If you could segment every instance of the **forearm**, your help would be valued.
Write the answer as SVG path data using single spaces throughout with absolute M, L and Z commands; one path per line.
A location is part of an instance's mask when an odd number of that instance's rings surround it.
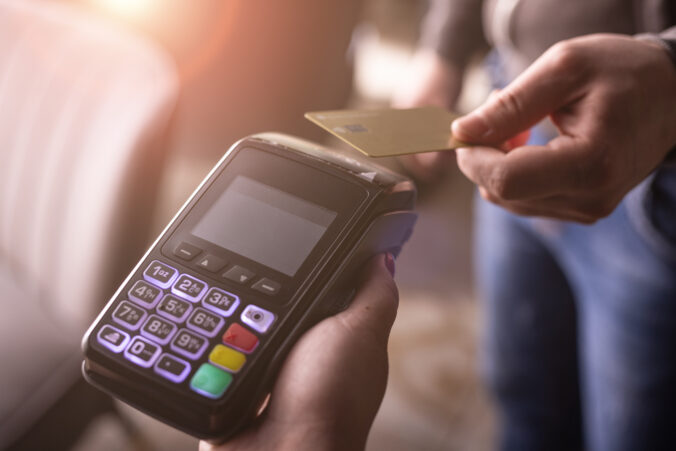
M 670 74 L 673 81 L 673 85 L 676 86 L 676 25 L 659 33 L 653 34 L 649 33 L 637 35 L 637 38 L 653 44 L 654 46 L 659 47 L 670 60 L 671 64 L 666 63 L 666 57 L 662 66 L 666 72 Z M 672 103 L 674 106 L 671 111 L 673 119 L 671 128 L 670 126 L 672 147 L 665 161 L 672 165 L 676 163 L 676 96 L 673 96 Z M 669 93 L 664 94 L 669 96 Z
M 473 54 L 487 47 L 482 28 L 482 0 L 430 0 L 430 5 L 423 24 L 420 42 L 420 47 L 432 50 L 442 57 L 448 64 L 457 68 L 462 71 Z
M 333 451 L 356 450 L 364 449 L 368 431 L 365 435 L 353 430 L 346 430 L 342 433 L 334 428 L 327 428 L 322 425 L 308 427 L 295 425 L 289 425 L 283 429 L 272 431 L 266 424 L 265 431 L 258 429 L 225 444 L 219 445 L 212 445 L 206 442 L 200 442 L 200 451 L 250 451 L 272 449 L 280 451 Z

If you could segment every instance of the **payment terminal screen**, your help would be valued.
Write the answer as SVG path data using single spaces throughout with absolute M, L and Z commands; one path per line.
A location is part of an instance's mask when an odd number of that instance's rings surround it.
M 237 176 L 196 225 L 192 232 L 196 236 L 274 269 L 287 275 L 293 276 L 325 232 L 336 216 L 335 212 L 244 176 Z

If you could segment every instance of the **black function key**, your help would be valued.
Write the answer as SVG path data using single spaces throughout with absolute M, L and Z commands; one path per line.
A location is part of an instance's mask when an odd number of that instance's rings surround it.
M 206 348 L 208 343 L 207 339 L 197 334 L 184 329 L 180 329 L 171 343 L 170 347 L 175 352 L 191 359 L 196 359 L 200 357 Z
M 178 271 L 176 269 L 156 260 L 154 260 L 144 272 L 144 278 L 149 282 L 162 288 L 168 288 L 174 281 L 178 275 Z
M 137 330 L 147 315 L 146 311 L 139 307 L 127 301 L 122 301 L 117 307 L 112 314 L 113 320 L 131 330 Z
M 277 282 L 267 278 L 262 278 L 252 286 L 253 289 L 268 295 L 274 295 L 278 293 L 282 285 Z
M 162 345 L 167 344 L 177 330 L 177 326 L 174 324 L 156 315 L 150 315 L 150 316 L 141 329 L 141 334 L 146 337 Z
M 168 294 L 162 300 L 157 307 L 158 314 L 177 323 L 181 323 L 185 320 L 192 309 L 192 304 L 175 296 Z
M 175 255 L 184 260 L 189 261 L 195 257 L 203 251 L 199 248 L 186 242 L 181 242 L 174 250 L 174 255 Z
M 126 358 L 136 364 L 145 368 L 150 368 L 162 350 L 156 345 L 145 339 L 139 336 L 135 336 L 132 340 L 130 344 L 125 351 L 124 354 Z
M 201 308 L 196 308 L 186 323 L 187 327 L 209 337 L 214 337 L 219 332 L 225 321 L 222 317 L 209 312 Z
M 190 372 L 191 367 L 189 363 L 172 355 L 164 353 L 158 360 L 154 368 L 156 373 L 176 383 L 182 382 Z
M 160 289 L 142 280 L 138 280 L 129 291 L 128 294 L 129 298 L 136 303 L 148 308 L 151 308 L 155 306 L 161 296 L 162 292 Z
M 172 293 L 191 302 L 197 302 L 200 300 L 207 288 L 207 284 L 199 280 L 186 274 L 182 274 L 175 283 L 172 288 Z
M 222 277 L 240 284 L 245 284 L 249 282 L 256 274 L 252 271 L 239 265 L 235 265 L 224 273 Z
M 219 257 L 212 255 L 207 255 L 198 260 L 197 266 L 211 272 L 215 272 L 219 271 L 226 265 L 226 261 Z
M 203 301 L 202 304 L 206 308 L 226 317 L 231 315 L 239 305 L 239 299 L 236 295 L 214 287 L 210 289 Z

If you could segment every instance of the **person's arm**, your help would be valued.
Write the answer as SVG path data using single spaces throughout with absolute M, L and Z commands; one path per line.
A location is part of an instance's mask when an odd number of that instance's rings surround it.
M 395 94 L 393 101 L 394 105 L 402 107 L 407 106 L 434 105 L 449 108 L 453 108 L 459 96 L 461 88 L 463 72 L 471 57 L 486 45 L 483 35 L 482 22 L 482 0 L 430 0 L 428 9 L 421 27 L 421 34 L 416 52 L 409 70 L 402 85 Z
M 667 52 L 675 66 L 676 64 L 676 25 L 658 34 L 654 34 L 648 33 L 638 35 L 637 38 L 653 42 L 659 45 Z
M 464 70 L 470 58 L 480 50 L 486 47 L 481 24 L 482 0 L 431 0 L 428 10 L 422 25 L 420 41 L 406 75 L 392 98 L 392 106 L 399 108 L 408 108 L 431 105 L 453 110 L 460 95 Z M 419 180 L 432 180 L 443 174 L 448 162 L 452 161 L 452 154 L 444 153 L 426 153 L 402 157 L 400 161 Z
M 655 43 L 619 35 L 598 34 L 563 41 L 550 48 L 510 85 L 487 100 L 481 107 L 452 124 L 454 137 L 476 145 L 456 150 L 459 168 L 477 185 L 483 197 L 516 213 L 590 223 L 610 214 L 623 197 L 661 163 L 676 143 L 676 68 L 664 48 Z M 520 146 L 506 152 L 498 148 L 500 144 L 534 125 L 546 116 L 550 117 L 558 129 L 560 135 L 543 146 Z
M 653 34 L 647 33 L 638 35 L 637 38 L 653 42 L 658 45 L 666 51 L 675 67 L 676 67 L 676 25 L 658 34 Z M 673 147 L 663 163 L 676 168 L 676 146 Z
M 396 316 L 398 295 L 392 276 L 394 272 L 394 261 L 391 255 L 374 257 L 366 269 L 361 287 L 348 309 L 319 323 L 306 333 L 295 345 L 284 364 L 274 387 L 267 410 L 256 423 L 226 443 L 218 446 L 200 442 L 200 451 L 250 451 L 266 449 L 301 451 L 330 450 L 358 450 L 364 448 L 371 425 L 381 403 L 386 387 L 388 369 L 387 346 L 390 330 Z

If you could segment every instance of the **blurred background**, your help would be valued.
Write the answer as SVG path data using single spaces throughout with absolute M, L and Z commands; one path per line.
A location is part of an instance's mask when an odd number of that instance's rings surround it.
M 133 238 L 115 246 L 123 249 L 109 278 L 96 284 L 105 301 L 134 261 L 230 145 L 242 136 L 262 131 L 279 131 L 344 148 L 302 117 L 305 111 L 386 106 L 402 84 L 418 40 L 420 23 L 426 9 L 425 0 L 344 0 L 339 2 L 234 0 L 0 0 L 0 142 L 6 155 L 0 192 L 2 278 L 20 294 L 1 302 L 7 305 L 18 296 L 35 298 L 37 310 L 51 295 L 64 311 L 51 311 L 44 324 L 56 317 L 64 326 L 31 346 L 44 349 L 44 342 L 56 343 L 55 334 L 73 333 L 63 340 L 75 344 L 99 304 L 77 311 L 78 321 L 69 313 L 83 281 L 72 275 L 67 284 L 54 290 L 44 272 L 52 273 L 86 265 L 103 271 L 91 246 L 73 237 L 48 264 L 41 243 L 26 235 L 26 224 L 64 219 L 64 225 L 40 232 L 40 236 L 82 221 L 83 210 L 93 216 L 104 202 L 102 174 L 111 173 L 125 183 L 111 181 L 108 200 L 119 209 L 126 198 L 136 201 L 134 210 L 103 217 L 102 224 L 113 224 Z M 387 394 L 370 435 L 368 450 L 490 450 L 493 438 L 493 420 L 490 405 L 478 379 L 477 352 L 480 315 L 472 288 L 471 235 L 472 186 L 454 167 L 440 183 L 420 185 L 417 229 L 396 264 L 401 303 L 390 344 L 391 370 Z M 125 406 L 118 406 L 124 415 L 97 414 L 82 433 L 74 434 L 73 450 L 160 449 L 195 450 L 198 442 Z M 102 59 L 108 50 L 115 54 L 90 75 L 92 86 L 109 94 L 98 109 L 81 109 L 69 115 L 40 107 L 52 102 L 46 95 L 73 77 L 84 77 L 92 66 L 86 54 Z M 36 412 L 17 419 L 24 401 L 6 393 L 31 379 L 3 365 L 2 401 L 0 447 L 28 434 L 43 420 Z M 467 75 L 459 110 L 468 110 L 485 98 L 488 82 L 477 67 Z M 78 176 L 94 188 L 74 205 L 55 207 L 50 194 Z M 130 156 L 117 166 L 111 155 L 120 146 L 150 148 L 138 161 Z M 17 321 L 4 318 L 2 355 L 17 356 L 18 348 L 7 344 L 7 335 Z M 70 133 L 80 135 L 87 126 L 97 131 L 55 145 L 38 140 Z M 63 30 L 77 30 L 64 55 L 43 49 L 56 48 L 67 40 Z M 140 129 L 123 125 L 136 115 L 152 125 Z M 22 210 L 32 211 L 44 204 L 46 214 L 21 220 Z M 21 60 L 27 54 L 35 55 L 49 69 Z M 65 165 L 70 172 L 66 177 L 44 177 Z M 78 146 L 95 155 L 91 161 L 72 152 Z M 126 183 L 138 176 L 152 187 Z M 24 116 L 35 122 L 24 130 L 20 122 Z M 69 59 L 86 42 L 90 48 Z M 106 227 L 105 236 L 121 237 Z M 392 168 L 399 168 L 397 161 L 386 161 Z M 74 103 L 75 93 L 63 101 Z M 135 137 L 122 142 L 120 136 Z

